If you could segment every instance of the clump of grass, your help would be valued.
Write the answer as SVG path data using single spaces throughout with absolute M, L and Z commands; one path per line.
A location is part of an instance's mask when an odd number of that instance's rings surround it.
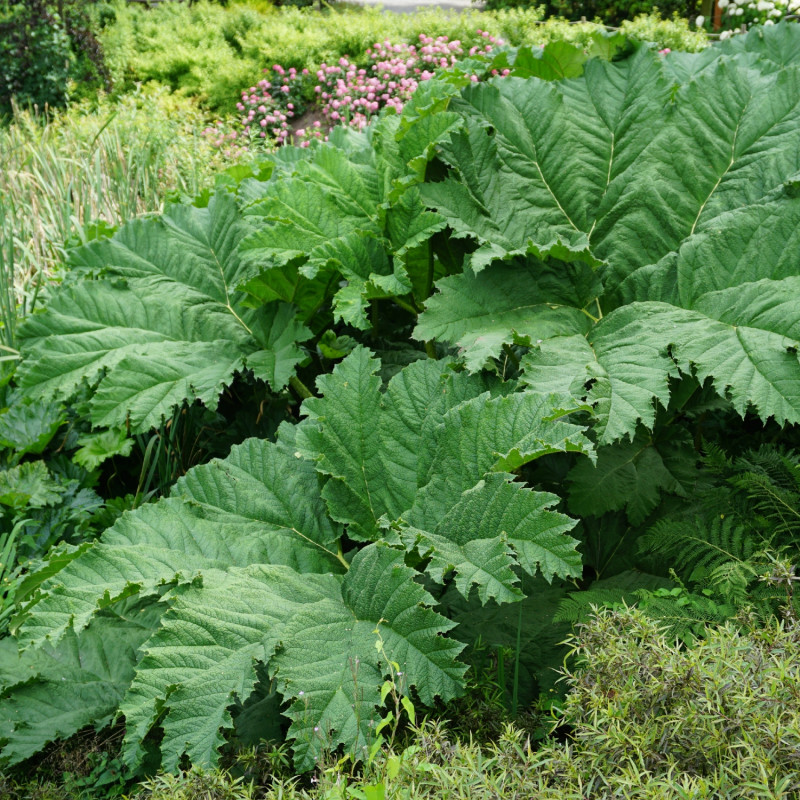
M 170 96 L 165 90 L 150 88 L 114 101 L 102 100 L 93 107 L 86 103 L 75 105 L 69 111 L 55 114 L 17 109 L 9 127 L 0 128 L 0 251 L 5 254 L 4 270 L 13 269 L 18 303 L 23 303 L 41 277 L 51 275 L 63 257 L 65 241 L 84 238 L 91 225 L 101 223 L 112 228 L 139 214 L 160 211 L 166 198 L 179 194 L 193 195 L 209 183 L 220 158 L 202 134 L 206 120 L 191 101 Z

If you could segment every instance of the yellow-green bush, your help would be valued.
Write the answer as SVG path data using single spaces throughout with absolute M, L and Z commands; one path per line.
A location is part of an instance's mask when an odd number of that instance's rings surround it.
M 266 795 L 271 800 L 340 800 L 385 797 L 390 800 L 495 800 L 522 798 L 529 800 L 661 800 L 747 798 L 796 799 L 800 793 L 800 627 L 796 622 L 778 623 L 759 630 L 746 621 L 709 630 L 707 637 L 689 650 L 667 637 L 657 623 L 635 610 L 603 610 L 579 630 L 572 647 L 579 667 L 565 675 L 570 690 L 558 722 L 569 731 L 565 742 L 551 742 L 536 750 L 525 735 L 509 726 L 496 743 L 485 748 L 451 739 L 440 724 L 424 723 L 403 753 L 381 756 L 355 781 L 340 763 L 319 771 L 314 789 L 301 790 L 291 783 L 276 783 Z M 258 795 L 258 788 L 224 780 L 220 773 L 194 772 L 147 782 L 136 800 L 183 800 L 200 796 L 215 800 L 244 800 Z

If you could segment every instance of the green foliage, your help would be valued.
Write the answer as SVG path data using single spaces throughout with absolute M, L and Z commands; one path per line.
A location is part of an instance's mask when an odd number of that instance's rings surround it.
M 151 633 L 158 614 L 154 608 L 142 608 L 131 602 L 124 602 L 99 615 L 79 638 L 71 631 L 56 645 L 18 654 L 12 639 L 3 639 L 0 654 L 0 683 L 9 715 L 6 719 L 3 735 L 11 741 L 9 757 L 17 762 L 40 750 L 42 741 L 70 735 L 83 727 L 85 719 L 91 719 L 99 729 L 111 721 L 114 709 L 131 680 L 134 665 L 140 657 L 138 649 Z M 68 681 L 77 689 L 74 694 L 65 693 L 59 688 Z
M 660 49 L 666 48 L 676 51 L 683 51 L 691 53 L 698 52 L 706 48 L 709 42 L 704 29 L 690 28 L 689 20 L 675 17 L 663 19 L 659 13 L 649 13 L 633 17 L 629 15 L 620 25 L 620 32 L 632 38 L 645 42 L 651 42 Z
M 483 13 L 468 11 L 453 16 L 437 9 L 423 9 L 412 15 L 385 14 L 374 8 L 336 7 L 321 12 L 285 7 L 261 14 L 256 8 L 240 4 L 219 5 L 201 1 L 193 4 L 163 3 L 148 11 L 133 3 L 114 5 L 114 22 L 107 24 L 99 35 L 116 87 L 130 87 L 137 81 L 155 81 L 197 98 L 213 110 L 233 112 L 241 90 L 255 84 L 274 63 L 289 67 L 313 69 L 323 62 L 336 64 L 343 55 L 359 66 L 367 66 L 366 50 L 378 41 L 417 43 L 421 34 L 461 41 L 465 48 L 486 43 L 476 33 L 480 28 L 512 45 L 543 44 L 552 41 L 567 41 L 585 45 L 601 26 L 593 23 L 572 26 L 555 19 L 542 24 L 543 10 L 535 7 Z M 648 39 L 665 48 L 699 50 L 708 42 L 704 33 L 689 34 L 683 22 L 647 17 L 640 24 Z
M 68 100 L 69 82 L 74 66 L 75 58 L 70 45 L 70 40 L 63 22 L 58 16 L 48 12 L 43 2 L 32 0 L 32 3 L 6 5 L 0 6 L 0 96 L 0 116 L 11 114 L 13 100 L 22 105 L 63 106 Z
M 101 88 L 110 88 L 103 60 L 102 49 L 91 31 L 91 23 L 87 11 L 91 0 L 3 0 L 0 8 L 0 116 L 11 114 L 13 101 L 22 106 L 55 107 L 64 105 L 75 94 L 85 94 Z
M 798 774 L 790 756 L 798 730 L 790 695 L 796 690 L 798 676 L 794 667 L 772 653 L 790 653 L 796 647 L 797 627 L 772 621 L 764 630 L 757 627 L 741 631 L 733 624 L 709 631 L 704 641 L 689 650 L 677 649 L 656 623 L 637 612 L 604 612 L 580 633 L 574 652 L 580 659 L 580 670 L 567 676 L 571 691 L 564 709 L 565 721 L 575 726 L 573 735 L 582 755 L 571 764 L 575 775 L 602 775 L 605 781 L 621 776 L 634 766 L 661 780 L 679 774 L 731 792 L 751 781 L 787 792 L 796 785 Z
M 36 286 L 62 268 L 66 246 L 112 233 L 117 225 L 140 214 L 160 211 L 167 197 L 193 195 L 212 182 L 210 175 L 219 163 L 201 133 L 204 123 L 193 103 L 150 88 L 126 96 L 116 101 L 96 97 L 93 102 L 75 103 L 66 111 L 46 115 L 17 110 L 8 127 L 0 130 L 0 250 L 10 253 L 3 279 L 12 284 L 21 315 L 31 312 Z
M 626 20 L 631 20 L 635 17 L 659 12 L 669 17 L 688 19 L 699 13 L 699 5 L 696 0 L 663 0 L 657 4 L 647 0 L 588 0 L 548 0 L 549 10 L 553 13 L 571 20 L 576 20 L 584 17 L 588 19 L 599 19 L 610 25 L 617 25 Z
M 212 763 L 232 721 L 227 709 L 236 695 L 245 700 L 257 683 L 256 661 L 264 662 L 287 701 L 297 767 L 309 770 L 322 751 L 342 744 L 358 757 L 372 742 L 379 687 L 390 663 L 397 663 L 404 693 L 414 688 L 423 704 L 458 695 L 464 668 L 455 658 L 464 645 L 441 635 L 455 625 L 430 609 L 434 598 L 413 580 L 416 573 L 404 564 L 404 551 L 430 558 L 425 572 L 437 584 L 455 570 L 457 587 L 465 596 L 475 584 L 484 602 L 494 597 L 506 602 L 522 598 L 514 568 L 551 577 L 573 575 L 580 564 L 568 531 L 574 522 L 548 508 L 557 498 L 528 490 L 502 471 L 509 458 L 520 465 L 553 451 L 590 451 L 580 427 L 548 416 L 553 403 L 529 392 L 488 400 L 483 380 L 449 370 L 447 362 L 421 361 L 398 373 L 381 396 L 377 361 L 360 347 L 318 384 L 323 397 L 308 400 L 304 408 L 310 418 L 296 431 L 285 427 L 276 444 L 252 440 L 233 450 L 228 459 L 197 468 L 180 481 L 171 497 L 122 517 L 94 546 L 65 552 L 54 577 L 48 577 L 22 617 L 18 641 L 40 646 L 91 630 L 98 611 L 129 596 L 158 598 L 167 587 L 170 609 L 143 648 L 145 654 L 120 708 L 128 727 L 123 759 L 134 768 L 143 757 L 142 740 L 154 722 L 163 726 L 162 759 L 173 770 L 185 751 L 195 763 Z M 90 709 L 62 736 L 115 711 L 111 703 Z M 343 553 L 341 522 L 348 523 L 349 538 L 375 543 Z M 197 637 L 200 630 L 216 645 L 213 655 Z M 25 756 L 12 750 L 4 754 L 11 763 Z M 61 689 L 68 704 L 71 693 L 66 682 Z
M 730 459 L 718 446 L 709 446 L 700 479 L 682 503 L 671 509 L 638 539 L 641 566 L 653 570 L 658 563 L 668 563 L 672 584 L 662 583 L 639 573 L 625 572 L 593 584 L 587 590 L 571 594 L 560 606 L 555 618 L 573 622 L 587 617 L 592 605 L 634 604 L 688 642 L 702 633 L 706 622 L 722 622 L 748 607 L 763 623 L 781 613 L 788 603 L 798 609 L 790 587 L 776 577 L 784 571 L 786 564 L 797 560 L 798 548 L 797 524 L 800 507 L 797 479 L 798 454 L 764 444 L 758 449 Z
M 445 796 L 459 799 L 527 797 L 546 800 L 614 797 L 641 800 L 676 800 L 687 798 L 795 797 L 799 778 L 794 752 L 800 732 L 795 698 L 800 677 L 792 655 L 797 646 L 797 629 L 776 624 L 742 631 L 731 625 L 710 630 L 703 644 L 690 650 L 677 648 L 655 623 L 634 610 L 603 612 L 587 622 L 570 641 L 584 661 L 566 675 L 571 691 L 555 719 L 570 726 L 567 742 L 550 742 L 535 750 L 523 732 L 508 726 L 493 743 L 482 745 L 453 738 L 440 723 L 428 721 L 416 728 L 409 746 L 378 758 L 356 778 L 336 762 L 319 770 L 318 787 L 304 791 L 291 782 L 278 781 L 264 794 L 268 799 L 338 800 L 351 797 L 433 800 Z M 251 798 L 260 788 L 221 774 L 193 770 L 177 777 L 163 776 L 146 782 L 135 800 L 183 800 L 202 791 L 215 800 Z
M 738 53 L 716 47 L 698 55 L 657 53 L 615 37 L 590 39 L 603 58 L 587 60 L 572 46 L 502 53 L 517 76 L 475 82 L 459 69 L 421 86 L 401 114 L 385 114 L 367 131 L 336 130 L 328 143 L 280 150 L 255 169 L 226 174 L 215 191 L 89 242 L 70 255 L 71 275 L 19 329 L 22 396 L 62 400 L 76 417 L 85 458 L 115 450 L 129 430 L 147 459 L 185 423 L 220 414 L 243 386 L 291 421 L 186 472 L 167 497 L 139 506 L 149 459 L 126 512 L 95 541 L 59 547 L 29 578 L 7 648 L 31 659 L 74 640 L 77 645 L 121 603 L 137 603 L 158 619 L 116 683 L 80 711 L 80 681 L 63 681 L 58 694 L 69 714 L 55 732 L 36 728 L 22 744 L 17 691 L 0 702 L 3 759 L 14 764 L 52 739 L 122 715 L 127 728 L 120 758 L 133 771 L 157 751 L 169 771 L 183 763 L 214 764 L 227 738 L 286 737 L 299 770 L 311 770 L 330 753 L 371 764 L 402 716 L 463 692 L 467 662 L 479 670 L 486 646 L 495 653 L 502 701 L 517 711 L 550 687 L 571 588 L 640 599 L 646 610 L 697 634 L 702 620 L 728 616 L 768 571 L 766 618 L 792 587 L 791 554 L 775 547 L 796 545 L 794 520 L 784 513 L 768 570 L 756 569 L 768 551 L 755 537 L 798 492 L 793 463 L 752 458 L 747 469 L 699 453 L 705 441 L 743 451 L 771 435 L 793 443 L 800 414 L 796 261 L 800 75 L 794 29 L 777 25 Z M 37 491 L 8 490 L 9 503 L 53 490 L 31 452 L 5 476 Z M 721 497 L 742 517 L 690 529 L 684 524 Z M 36 661 L 23 686 L 33 694 L 49 680 Z
M 235 249 L 245 233 L 231 196 L 219 194 L 203 209 L 176 205 L 160 220 L 137 220 L 111 239 L 92 242 L 71 256 L 76 269 L 104 272 L 104 279 L 69 283 L 53 295 L 45 313 L 28 318 L 20 331 L 27 359 L 20 373 L 20 385 L 36 395 L 71 397 L 84 380 L 98 386 L 91 401 L 90 418 L 93 425 L 142 432 L 154 427 L 179 404 L 198 400 L 213 410 L 224 386 L 231 383 L 234 373 L 247 367 L 277 390 L 285 387 L 302 355 L 295 345 L 311 334 L 294 320 L 293 311 L 284 305 L 260 312 L 245 310 L 233 288 L 242 280 L 242 266 Z
M 445 216 L 452 230 L 479 246 L 467 254 L 465 274 L 444 279 L 419 320 L 414 336 L 443 338 L 464 350 L 468 367 L 474 371 L 505 344 L 531 345 L 521 364 L 524 382 L 539 391 L 566 391 L 595 405 L 599 444 L 610 444 L 656 424 L 656 405 L 668 406 L 676 378 L 691 375 L 712 385 L 742 416 L 749 408 L 762 419 L 794 423 L 800 414 L 799 373 L 788 316 L 782 309 L 794 286 L 792 268 L 773 270 L 773 262 L 741 256 L 741 241 L 762 241 L 764 215 L 770 215 L 770 245 L 785 253 L 795 229 L 795 194 L 783 178 L 800 164 L 775 171 L 772 158 L 762 160 L 763 145 L 780 161 L 794 151 L 794 123 L 762 142 L 756 121 L 771 112 L 756 110 L 761 98 L 783 92 L 785 104 L 774 112 L 774 123 L 795 118 L 795 68 L 779 74 L 761 74 L 727 60 L 709 58 L 692 80 L 674 92 L 660 61 L 644 49 L 619 65 L 590 62 L 583 77 L 563 83 L 501 81 L 468 89 L 452 106 L 480 124 L 451 136 L 441 155 L 454 169 L 445 180 L 422 187 L 422 198 Z M 503 317 L 505 301 L 520 294 L 501 261 L 524 255 L 541 282 L 553 280 L 523 324 Z M 461 300 L 471 282 L 496 282 L 493 297 L 508 289 L 504 301 L 488 300 L 479 320 Z M 726 130 L 707 140 L 703 119 L 715 105 L 733 115 Z M 600 472 L 574 475 L 573 495 L 588 480 L 600 479 Z M 626 490 L 607 496 L 608 508 L 618 508 Z M 746 207 L 735 201 L 748 174 Z M 678 64 L 690 57 L 677 54 L 666 59 Z M 759 307 L 773 310 L 753 316 L 757 295 Z M 594 273 L 587 270 L 597 259 L 603 262 Z M 469 339 L 460 335 L 459 323 L 469 330 Z

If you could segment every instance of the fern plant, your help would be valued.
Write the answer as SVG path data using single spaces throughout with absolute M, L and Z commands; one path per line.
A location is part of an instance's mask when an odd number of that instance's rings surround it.
M 718 601 L 720 619 L 726 618 L 745 606 L 751 606 L 762 619 L 774 615 L 785 605 L 795 603 L 780 581 L 771 580 L 781 561 L 797 562 L 800 551 L 797 522 L 800 514 L 800 485 L 797 480 L 800 455 L 774 446 L 764 445 L 757 449 L 730 459 L 718 448 L 711 447 L 706 462 L 717 483 L 699 493 L 693 509 L 687 513 L 670 515 L 657 523 L 640 540 L 641 551 L 669 561 L 680 578 L 697 596 L 701 593 Z
M 785 580 L 779 578 L 783 564 L 797 563 L 800 552 L 797 523 L 800 512 L 800 486 L 797 481 L 800 455 L 769 444 L 731 459 L 719 446 L 707 445 L 705 486 L 697 486 L 691 502 L 661 518 L 637 539 L 642 569 L 651 571 L 655 562 L 669 564 L 670 583 L 643 572 L 622 574 L 597 582 L 584 591 L 573 593 L 561 603 L 555 619 L 573 622 L 586 619 L 593 606 L 635 603 L 649 616 L 657 618 L 676 635 L 687 640 L 704 635 L 706 624 L 723 622 L 747 607 L 763 621 L 782 613 L 797 614 L 797 602 Z

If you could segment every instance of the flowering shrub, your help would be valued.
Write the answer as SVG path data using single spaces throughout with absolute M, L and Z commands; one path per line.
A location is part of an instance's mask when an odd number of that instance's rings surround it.
M 718 0 L 717 4 L 722 11 L 722 25 L 724 29 L 721 34 L 722 39 L 730 37 L 734 30 L 744 25 L 748 27 L 757 24 L 772 25 L 776 21 L 789 14 L 796 13 L 800 10 L 800 0 Z M 698 17 L 697 22 L 698 27 L 702 27 L 705 21 L 703 17 Z
M 449 41 L 447 36 L 432 37 L 420 34 L 420 45 L 394 44 L 387 40 L 368 49 L 369 68 L 358 68 L 346 58 L 340 58 L 338 65 L 322 64 L 317 73 L 318 84 L 315 88 L 322 102 L 322 113 L 331 124 L 343 122 L 359 129 L 363 128 L 381 108 L 391 106 L 400 112 L 415 90 L 419 82 L 430 79 L 438 68 L 453 67 L 465 51 L 459 40 Z M 468 55 L 491 51 L 493 45 L 503 43 L 487 32 L 479 30 L 478 35 L 487 43 L 470 48 Z
M 465 54 L 461 40 L 449 40 L 447 36 L 433 37 L 420 33 L 419 45 L 393 44 L 389 39 L 376 43 L 366 51 L 368 65 L 362 68 L 344 56 L 334 65 L 323 63 L 316 73 L 316 83 L 311 91 L 309 70 L 284 69 L 280 64 L 273 65 L 271 81 L 265 76 L 258 84 L 243 90 L 237 108 L 241 114 L 239 130 L 228 130 L 222 121 L 206 129 L 206 136 L 229 157 L 237 158 L 253 143 L 264 140 L 279 146 L 288 142 L 290 137 L 297 144 L 307 147 L 311 140 L 325 138 L 325 130 L 339 124 L 346 124 L 360 130 L 384 107 L 390 106 L 400 112 L 421 81 L 430 79 L 438 69 L 453 67 Z M 468 56 L 489 52 L 503 41 L 480 28 L 477 32 L 479 42 L 466 51 Z M 308 95 L 318 98 L 320 118 L 292 132 L 292 123 L 308 109 Z M 478 75 L 471 75 L 472 80 L 477 81 Z
M 262 79 L 258 84 L 242 91 L 241 99 L 236 108 L 245 115 L 241 119 L 244 134 L 250 138 L 256 137 L 264 139 L 270 134 L 279 145 L 285 143 L 290 133 L 289 120 L 305 109 L 302 101 L 304 84 L 308 82 L 309 70 L 304 68 L 300 73 L 293 67 L 287 70 L 277 63 L 272 68 L 272 80 Z

